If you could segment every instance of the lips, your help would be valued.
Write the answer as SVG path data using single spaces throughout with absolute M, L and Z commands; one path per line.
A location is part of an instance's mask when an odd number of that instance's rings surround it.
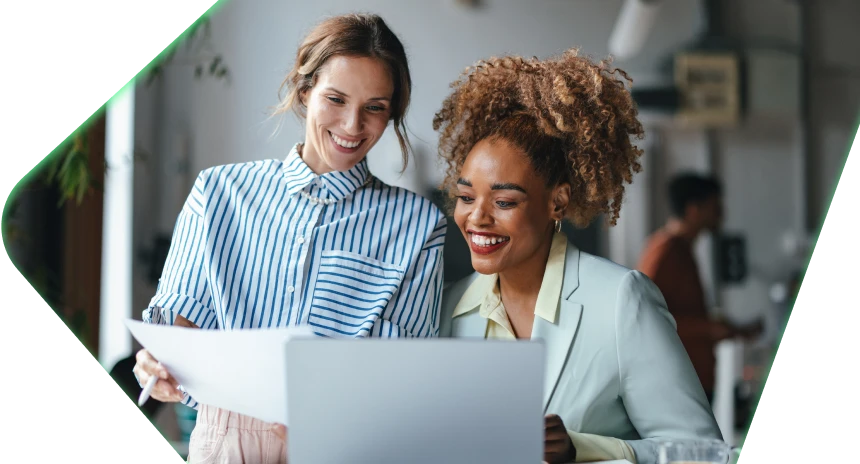
M 510 242 L 510 237 L 494 234 L 468 230 L 467 232 L 471 250 L 475 253 L 483 255 L 488 255 L 506 246 Z

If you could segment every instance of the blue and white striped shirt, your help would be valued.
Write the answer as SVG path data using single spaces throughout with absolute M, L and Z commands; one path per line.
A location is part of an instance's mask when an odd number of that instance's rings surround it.
M 375 178 L 365 186 L 369 173 L 365 159 L 348 171 L 316 175 L 298 155 L 296 144 L 284 161 L 270 160 L 220 166 L 201 171 L 175 225 L 171 246 L 157 290 L 143 316 L 145 322 L 171 324 L 178 313 L 202 329 L 226 330 L 279 327 L 308 324 L 320 336 L 377 337 L 426 337 L 438 335 L 438 317 L 443 281 L 443 247 L 446 228 L 446 217 L 428 200 L 405 189 L 389 186 Z M 327 206 L 302 197 L 301 190 L 314 197 L 336 200 Z M 197 407 L 189 397 L 184 403 Z

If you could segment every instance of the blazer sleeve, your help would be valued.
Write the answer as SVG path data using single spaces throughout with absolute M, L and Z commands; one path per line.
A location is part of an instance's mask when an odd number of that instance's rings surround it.
M 655 284 L 640 271 L 629 271 L 623 278 L 618 290 L 616 306 L 616 338 L 622 399 L 631 422 L 642 439 L 626 441 L 634 451 L 638 464 L 657 464 L 660 439 L 722 439 L 719 428 L 692 364 L 677 334 L 673 320 L 666 307 L 664 299 Z

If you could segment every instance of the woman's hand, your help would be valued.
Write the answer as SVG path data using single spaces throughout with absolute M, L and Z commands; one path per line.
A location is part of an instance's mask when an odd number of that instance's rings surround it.
M 274 424 L 272 431 L 279 440 L 283 442 L 283 447 L 286 448 L 287 444 L 288 430 L 286 426 L 282 424 Z
M 180 402 L 183 398 L 183 394 L 179 389 L 179 384 L 157 360 L 146 350 L 142 349 L 136 353 L 136 363 L 133 370 L 141 385 L 145 385 L 153 375 L 159 378 L 150 393 L 150 397 L 163 402 Z
M 548 464 L 569 463 L 574 462 L 576 455 L 576 451 L 569 434 L 560 417 L 554 414 L 545 416 L 544 462 Z
M 169 373 L 147 350 L 143 349 L 136 354 L 136 364 L 133 369 L 141 385 L 145 385 L 153 375 L 159 377 L 150 394 L 150 397 L 163 402 L 178 402 L 182 400 L 184 396 L 179 389 L 179 384 Z M 192 328 L 198 327 L 182 316 L 175 316 L 174 326 L 178 326 Z

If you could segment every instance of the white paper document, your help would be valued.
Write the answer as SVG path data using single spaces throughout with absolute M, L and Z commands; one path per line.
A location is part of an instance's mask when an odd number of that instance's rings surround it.
M 197 402 L 250 416 L 264 421 L 287 424 L 286 357 L 286 342 L 293 337 L 314 337 L 312 330 L 305 326 L 275 329 L 256 329 L 229 331 L 197 329 L 144 323 L 129 318 L 126 323 L 134 338 L 156 358 Z

